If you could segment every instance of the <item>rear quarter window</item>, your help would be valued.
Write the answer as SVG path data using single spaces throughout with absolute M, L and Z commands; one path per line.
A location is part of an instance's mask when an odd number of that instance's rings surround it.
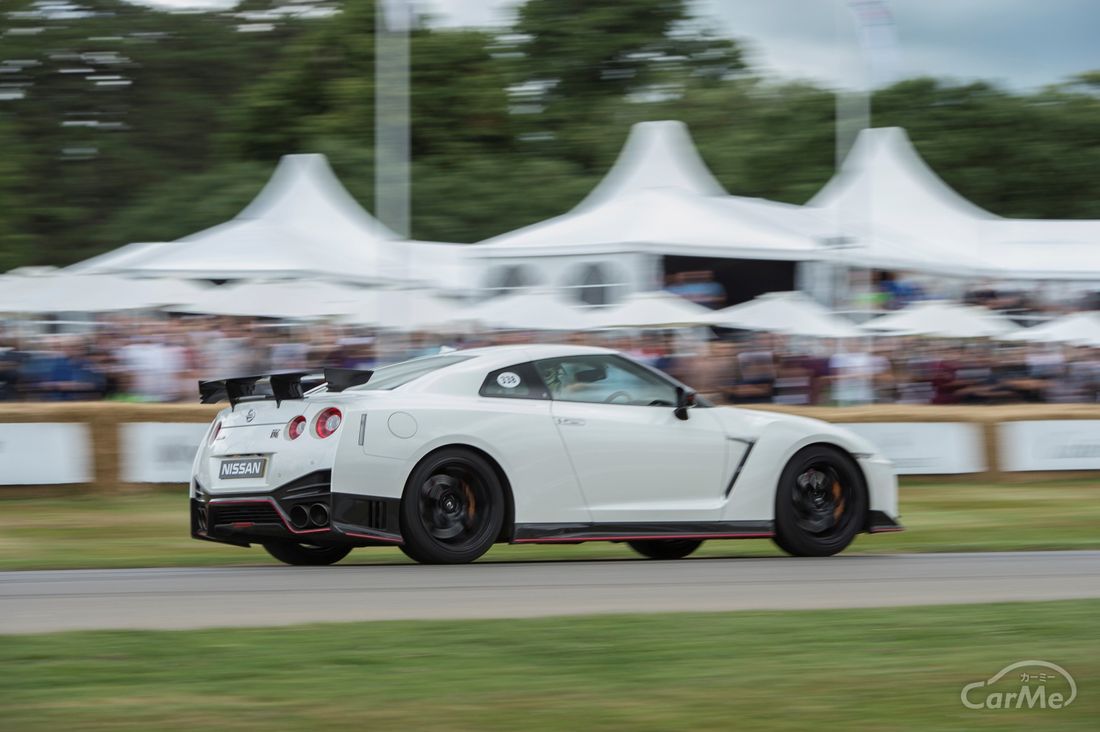
M 536 399 L 545 400 L 549 399 L 549 393 L 533 366 L 529 362 L 492 371 L 487 375 L 479 391 L 479 396 L 486 397 L 522 399 Z

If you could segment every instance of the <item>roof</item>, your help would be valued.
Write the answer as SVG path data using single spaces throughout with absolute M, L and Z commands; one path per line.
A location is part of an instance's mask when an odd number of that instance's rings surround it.
M 684 123 L 665 121 L 635 124 L 614 166 L 592 192 L 570 212 L 481 242 L 470 253 L 473 257 L 540 256 L 647 251 L 660 254 L 759 259 L 799 260 L 819 258 L 820 242 L 805 228 L 806 217 L 799 217 L 799 208 L 755 199 L 729 196 L 700 159 Z
M 820 213 L 831 236 L 848 243 L 832 253 L 834 259 L 851 264 L 894 269 L 909 269 L 955 276 L 983 276 L 1013 279 L 1100 279 L 1100 221 L 1034 220 L 1003 218 L 976 206 L 947 185 L 923 160 L 902 128 L 863 129 L 838 172 L 806 206 Z
M 445 283 L 456 279 L 461 246 L 403 240 L 363 209 L 340 183 L 322 154 L 285 155 L 260 193 L 234 219 L 167 244 L 143 244 L 132 250 L 125 248 L 107 256 L 113 270 L 147 275 L 218 279 L 320 277 L 358 283 L 388 283 L 440 279 Z
M 616 354 L 616 350 L 599 347 L 564 344 L 515 344 L 513 345 L 489 346 L 455 351 L 452 353 L 482 357 L 500 356 L 516 354 L 530 360 L 578 355 Z

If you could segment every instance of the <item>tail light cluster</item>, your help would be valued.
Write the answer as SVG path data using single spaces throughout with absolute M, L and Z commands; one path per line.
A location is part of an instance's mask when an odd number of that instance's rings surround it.
M 306 426 L 306 420 L 304 416 L 298 415 L 291 420 L 287 427 L 286 434 L 290 440 L 295 440 L 304 433 Z
M 321 438 L 326 438 L 334 434 L 339 427 L 342 421 L 342 414 L 336 407 L 329 407 L 320 412 L 315 419 L 314 428 L 316 435 Z
M 222 425 L 220 419 L 215 425 L 213 429 L 210 434 L 209 440 L 209 444 L 212 445 L 220 432 Z
M 324 439 L 334 434 L 342 423 L 342 413 L 336 407 L 330 407 L 321 411 L 315 418 L 313 424 L 313 430 L 316 437 Z M 302 436 L 306 430 L 307 421 L 304 416 L 298 415 L 289 422 L 286 429 L 288 439 L 295 440 Z

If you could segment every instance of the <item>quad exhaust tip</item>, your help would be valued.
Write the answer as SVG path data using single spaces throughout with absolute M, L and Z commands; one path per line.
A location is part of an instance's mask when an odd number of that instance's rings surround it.
M 289 511 L 289 519 L 293 527 L 297 529 L 304 529 L 308 527 L 310 523 L 310 511 L 305 505 L 297 504 L 292 507 Z
M 309 519 L 312 524 L 319 527 L 327 526 L 329 523 L 329 509 L 325 504 L 319 503 L 314 503 L 309 510 Z
M 289 509 L 288 516 L 290 522 L 294 529 L 302 530 L 311 526 L 316 527 L 325 527 L 329 525 L 330 516 L 328 506 L 322 503 L 315 503 L 311 505 L 303 504 L 296 504 Z

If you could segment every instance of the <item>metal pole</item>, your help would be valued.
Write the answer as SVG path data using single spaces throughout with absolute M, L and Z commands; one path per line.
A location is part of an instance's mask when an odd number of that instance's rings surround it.
M 412 11 L 408 0 L 376 0 L 375 8 L 375 216 L 401 239 L 408 239 L 410 234 L 410 182 L 409 33 L 412 20 Z M 403 291 L 412 278 L 409 246 L 402 246 L 400 277 Z M 415 320 L 415 313 L 410 313 L 411 320 Z
M 375 215 L 388 227 L 404 238 L 409 237 L 410 153 L 409 76 L 409 31 L 411 23 L 411 11 L 408 0 L 380 0 L 376 6 L 375 59 Z

